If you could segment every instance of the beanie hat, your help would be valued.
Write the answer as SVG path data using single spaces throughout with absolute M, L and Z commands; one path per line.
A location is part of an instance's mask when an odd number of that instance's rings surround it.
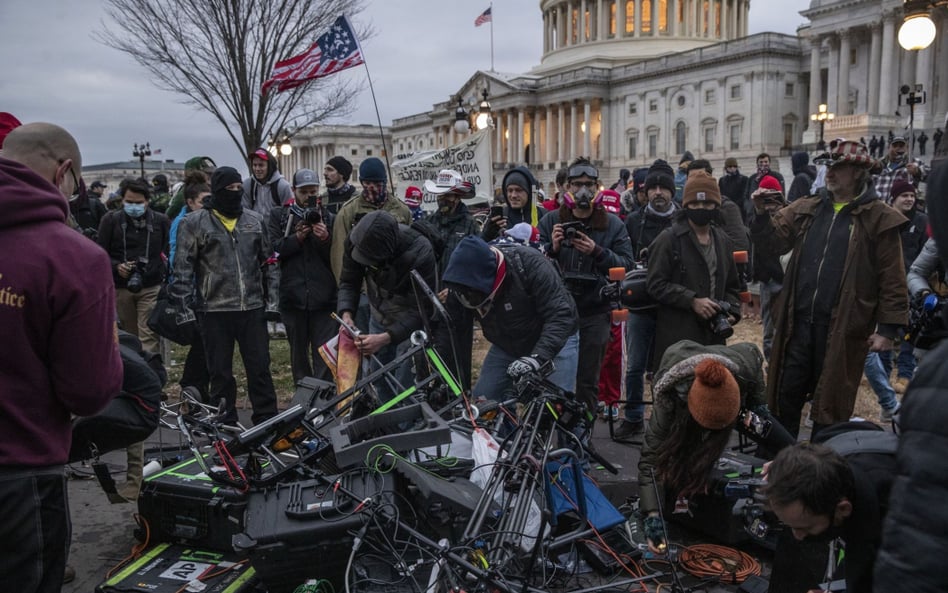
M 351 162 L 340 156 L 334 156 L 328 160 L 326 164 L 330 166 L 338 172 L 342 176 L 345 181 L 349 181 L 353 168 Z
M 505 175 L 503 182 L 503 190 L 506 195 L 506 190 L 509 185 L 515 185 L 525 190 L 528 194 L 531 192 L 532 186 L 526 176 L 521 171 L 514 170 Z
M 187 160 L 185 164 L 185 171 L 195 171 L 193 170 L 204 171 L 216 168 L 216 163 L 209 156 L 196 156 Z
M 497 276 L 497 259 L 490 247 L 484 240 L 476 236 L 467 236 L 459 242 L 453 251 L 446 267 L 443 278 L 444 283 L 460 285 L 489 295 L 494 287 L 494 283 Z
M 375 157 L 366 158 L 360 165 L 359 170 L 359 176 L 360 180 L 371 181 L 377 181 L 386 182 L 387 176 L 385 166 L 381 160 Z
M 725 161 L 725 168 L 730 167 L 739 167 L 738 162 L 736 158 L 732 157 L 728 157 Z
M 423 194 L 420 188 L 413 186 L 409 186 L 406 190 L 404 201 L 406 205 L 413 208 L 421 205 Z
M 718 184 L 712 176 L 703 171 L 697 171 L 688 177 L 683 190 L 682 205 L 685 206 L 692 202 L 699 202 L 710 201 L 720 206 L 722 202 Z
M 657 159 L 649 168 L 644 183 L 644 189 L 647 191 L 654 187 L 661 187 L 669 190 L 675 194 L 674 171 L 668 163 L 661 159 Z
M 630 170 L 625 168 L 621 168 L 619 173 L 619 177 L 621 180 L 628 181 L 631 175 L 631 171 Z
M 634 170 L 632 175 L 633 187 L 635 191 L 643 190 L 645 181 L 649 171 L 649 168 L 645 167 L 641 167 Z
M 694 380 L 688 394 L 687 405 L 692 418 L 702 427 L 711 430 L 719 430 L 727 427 L 735 421 L 740 411 L 740 389 L 733 375 L 721 362 L 710 358 L 701 361 L 694 369 Z
M 510 229 L 504 231 L 504 235 L 513 239 L 522 244 L 533 242 L 537 242 L 539 238 L 539 230 L 524 221 L 516 224 Z
M 364 266 L 375 266 L 388 261 L 394 258 L 400 235 L 398 222 L 392 215 L 383 210 L 376 210 L 365 215 L 355 226 L 348 237 L 352 248 L 350 254 L 353 260 Z
M 242 182 L 242 178 L 238 171 L 232 167 L 225 166 L 216 169 L 211 178 L 211 189 L 212 193 L 216 193 L 234 183 Z
M 898 179 L 893 182 L 890 192 L 889 200 L 890 202 L 900 195 L 909 192 L 917 194 L 917 191 L 914 185 L 903 179 Z
M 686 150 L 683 154 L 680 161 L 679 160 L 679 165 L 684 164 L 682 163 L 693 161 L 694 157 L 692 153 L 691 152 Z
M 770 175 L 764 175 L 761 179 L 758 186 L 760 189 L 764 189 L 772 191 L 782 192 L 782 189 L 778 180 L 774 177 Z

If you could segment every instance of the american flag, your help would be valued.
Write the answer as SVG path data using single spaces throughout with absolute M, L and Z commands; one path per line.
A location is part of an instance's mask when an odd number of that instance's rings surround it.
M 336 19 L 327 33 L 323 34 L 306 52 L 276 63 L 270 77 L 263 85 L 262 91 L 265 95 L 271 87 L 276 87 L 276 91 L 280 92 L 295 88 L 305 83 L 363 63 L 361 49 L 348 19 L 343 15 Z
M 484 24 L 492 21 L 492 7 L 491 6 L 475 19 L 474 23 L 476 27 L 478 27 Z
M 153 156 L 154 155 L 158 155 L 162 154 L 162 149 L 159 148 L 152 151 Z

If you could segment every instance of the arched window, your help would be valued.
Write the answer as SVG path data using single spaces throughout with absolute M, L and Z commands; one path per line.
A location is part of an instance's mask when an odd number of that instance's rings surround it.
M 675 136 L 676 154 L 683 154 L 687 150 L 686 145 L 686 124 L 681 120 L 676 126 L 675 131 Z

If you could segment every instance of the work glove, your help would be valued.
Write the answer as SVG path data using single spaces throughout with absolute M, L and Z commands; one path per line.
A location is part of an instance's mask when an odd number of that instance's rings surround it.
M 534 356 L 523 356 L 510 363 L 507 369 L 507 373 L 509 377 L 516 379 L 528 373 L 536 373 L 540 368 L 542 366 L 540 361 Z
M 652 545 L 656 548 L 661 549 L 665 546 L 666 542 L 664 523 L 661 516 L 647 516 L 644 520 L 644 532 L 647 539 L 651 541 Z

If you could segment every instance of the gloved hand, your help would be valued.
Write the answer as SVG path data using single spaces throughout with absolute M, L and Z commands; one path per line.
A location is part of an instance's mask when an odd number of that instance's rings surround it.
M 644 532 L 650 546 L 655 552 L 663 553 L 666 546 L 666 541 L 664 523 L 660 516 L 651 515 L 644 518 Z
M 540 361 L 535 356 L 523 356 L 510 363 L 507 369 L 507 373 L 509 377 L 516 379 L 527 373 L 534 373 L 538 371 L 542 365 Z

